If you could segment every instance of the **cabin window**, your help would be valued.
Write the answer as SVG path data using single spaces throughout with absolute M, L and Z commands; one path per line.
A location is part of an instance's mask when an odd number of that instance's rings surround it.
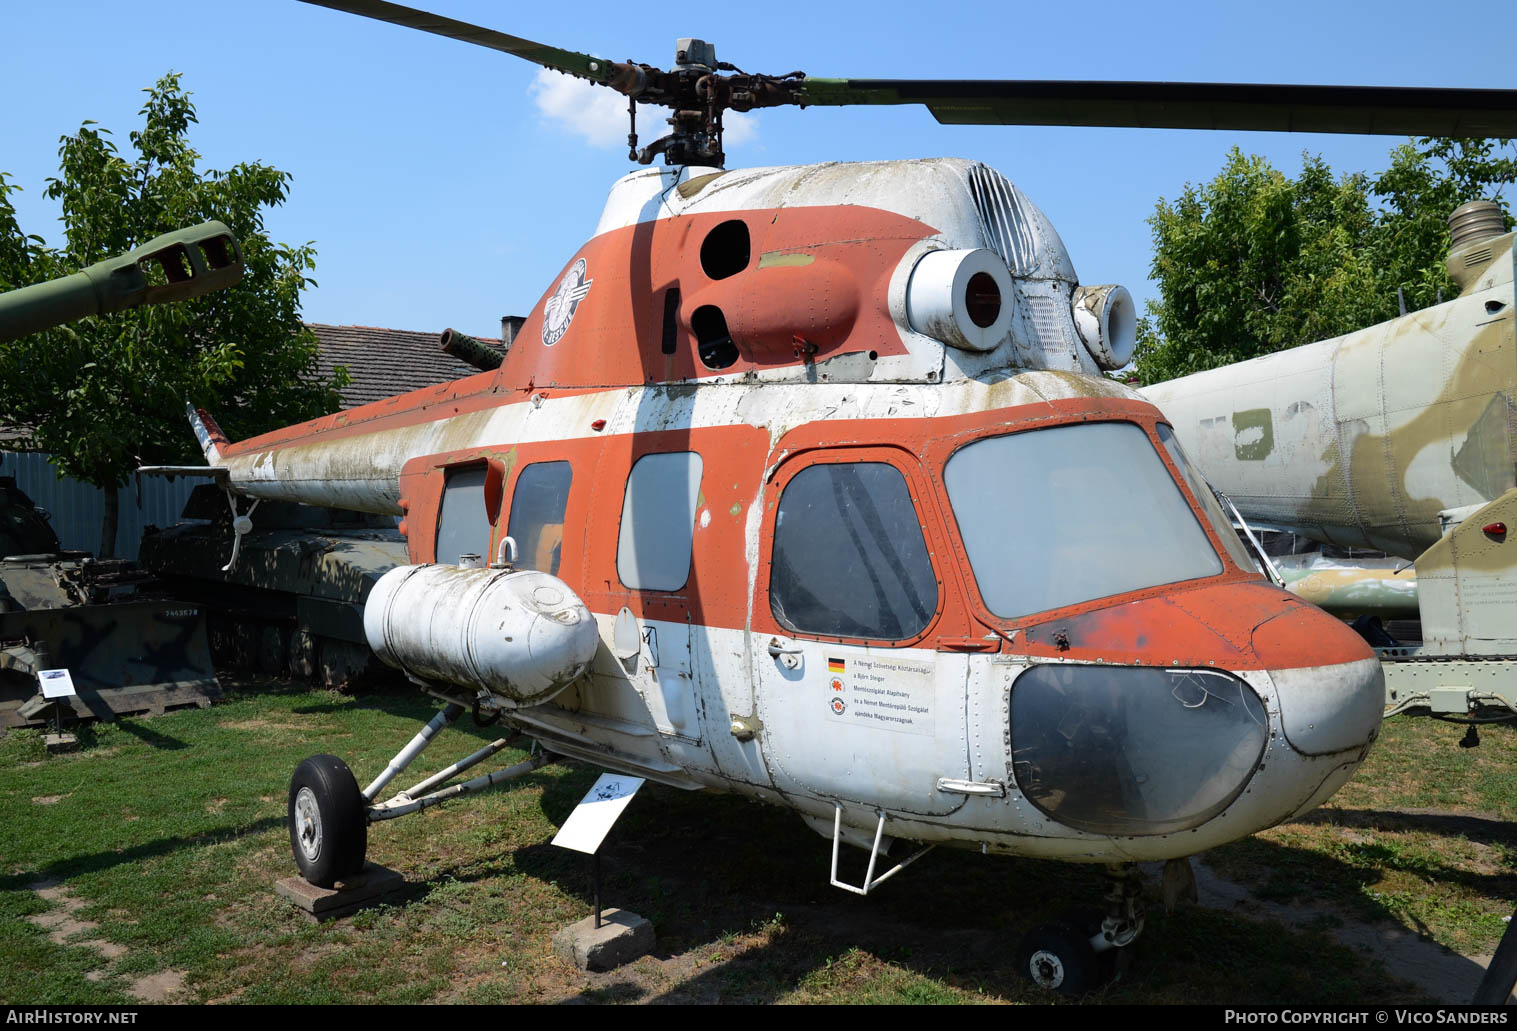
M 631 589 L 672 591 L 682 588 L 689 578 L 694 528 L 703 466 L 701 455 L 693 452 L 647 454 L 635 463 L 628 478 L 622 513 L 617 559 L 618 578 Z
M 996 616 L 1011 618 L 1145 588 L 1220 574 L 1224 568 L 1197 518 L 1143 428 L 1128 422 L 1097 422 L 1064 425 L 977 440 L 956 451 L 943 470 L 947 491 L 984 604 Z
M 772 611 L 778 623 L 794 631 L 827 636 L 900 640 L 916 637 L 926 628 L 936 610 L 938 587 L 922 528 L 903 474 L 884 462 L 811 465 L 794 476 L 784 488 L 776 515 L 769 591 Z
M 445 475 L 445 483 L 438 517 L 435 556 L 436 563 L 457 564 L 464 553 L 486 557 L 489 548 L 490 524 L 485 505 L 485 486 L 487 467 L 481 464 L 448 470 Z
M 512 499 L 507 531 L 517 545 L 517 568 L 535 570 L 557 575 L 561 564 L 565 513 L 572 477 L 572 467 L 567 461 L 538 462 L 526 466 L 518 476 Z

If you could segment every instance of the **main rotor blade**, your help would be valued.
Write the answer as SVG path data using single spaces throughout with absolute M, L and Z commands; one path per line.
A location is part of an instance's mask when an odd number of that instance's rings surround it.
M 1517 90 L 1099 81 L 833 79 L 806 78 L 797 90 L 802 105 L 923 104 L 943 124 L 999 124 L 1210 129 L 1471 137 L 1517 137 Z
M 381 0 L 301 0 L 307 3 L 448 37 L 517 56 L 542 66 L 608 85 L 613 77 L 612 63 L 581 53 L 565 50 L 478 26 Z

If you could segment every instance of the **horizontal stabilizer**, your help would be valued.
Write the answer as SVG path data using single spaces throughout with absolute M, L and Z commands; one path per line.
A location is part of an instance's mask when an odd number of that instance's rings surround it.
M 224 484 L 231 474 L 227 468 L 219 466 L 142 466 L 135 471 L 139 475 L 162 476 L 172 479 L 178 476 L 209 478 Z

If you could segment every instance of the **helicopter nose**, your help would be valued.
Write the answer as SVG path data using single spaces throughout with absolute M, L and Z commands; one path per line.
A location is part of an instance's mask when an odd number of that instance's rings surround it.
M 1315 608 L 1304 607 L 1283 612 L 1254 628 L 1250 646 L 1272 679 L 1278 700 L 1281 729 L 1290 747 L 1305 756 L 1325 756 L 1365 749 L 1379 735 L 1384 703 L 1384 677 L 1378 660 L 1367 644 L 1343 622 Z

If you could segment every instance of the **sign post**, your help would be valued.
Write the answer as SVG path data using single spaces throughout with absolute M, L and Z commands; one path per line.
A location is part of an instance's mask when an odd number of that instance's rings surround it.
M 552 843 L 556 845 L 585 853 L 592 857 L 592 876 L 595 913 L 593 926 L 601 928 L 600 877 L 599 848 L 612 827 L 645 781 L 641 778 L 606 773 L 599 778 L 562 826 Z
M 71 705 L 69 700 L 77 696 L 68 668 L 39 670 L 37 674 L 43 697 L 54 702 L 55 733 L 52 741 L 48 743 L 50 750 L 57 751 L 69 750 L 76 742 L 71 735 L 65 735 L 62 728 L 62 716 L 64 708 Z
M 616 908 L 607 912 L 603 921 L 599 849 L 610 830 L 645 781 L 641 778 L 607 772 L 599 778 L 565 822 L 553 840 L 553 844 L 584 853 L 591 857 L 594 916 L 562 930 L 554 938 L 555 950 L 582 969 L 609 970 L 644 954 L 651 949 L 653 942 L 652 926 L 642 917 Z

